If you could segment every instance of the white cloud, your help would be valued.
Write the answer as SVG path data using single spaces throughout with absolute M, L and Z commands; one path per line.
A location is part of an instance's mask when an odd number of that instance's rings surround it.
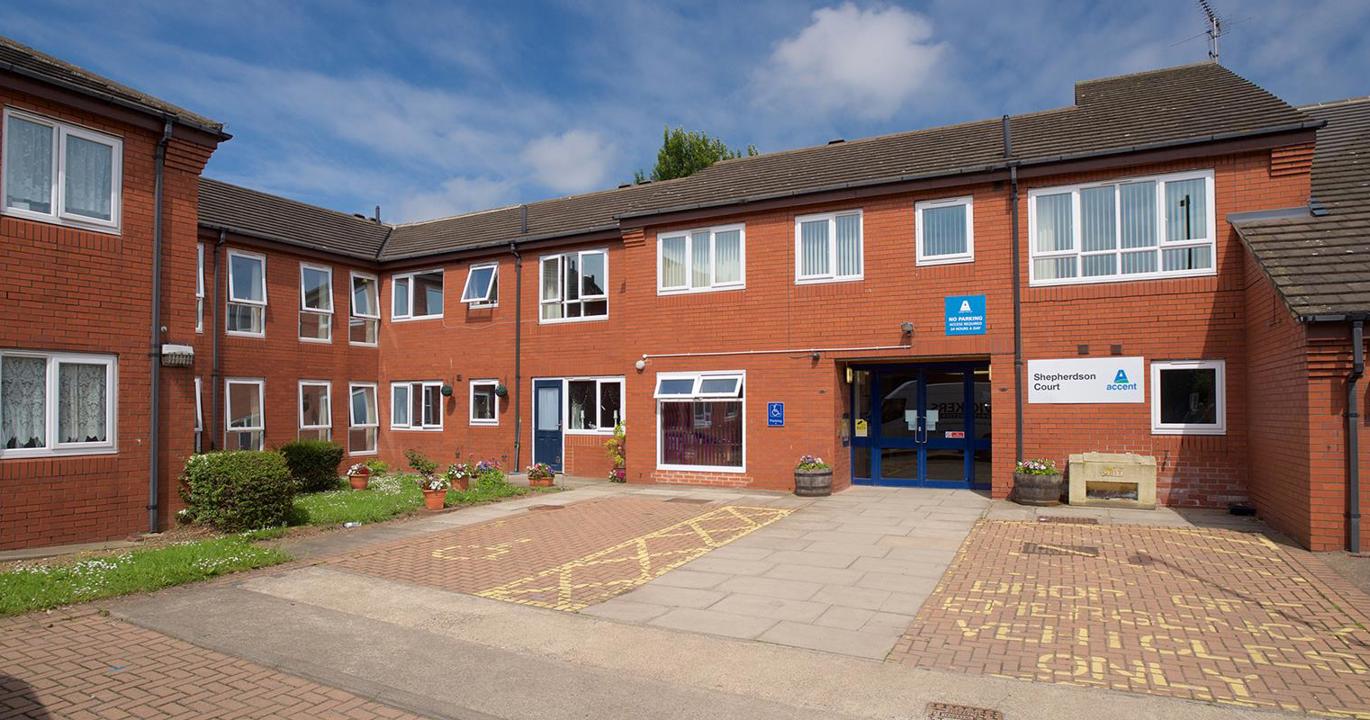
M 777 43 L 768 61 L 754 78 L 759 98 L 768 105 L 781 106 L 793 111 L 823 114 L 837 112 L 872 119 L 887 119 L 895 115 L 917 90 L 927 85 L 946 49 L 946 43 L 932 43 L 932 23 L 924 16 L 894 6 L 866 9 L 847 3 L 840 6 L 819 9 L 812 14 L 812 22 L 797 35 Z
M 434 219 L 471 211 L 489 209 L 510 204 L 515 196 L 516 183 L 510 180 L 483 178 L 455 177 L 442 182 L 438 190 L 426 192 L 413 192 L 402 197 L 396 202 L 396 216 L 386 220 L 398 222 Z
M 562 134 L 542 136 L 529 142 L 523 150 L 522 159 L 532 168 L 534 179 L 540 184 L 556 192 L 571 193 L 599 189 L 603 186 L 616 154 L 611 143 L 596 132 L 583 130 L 571 130 Z

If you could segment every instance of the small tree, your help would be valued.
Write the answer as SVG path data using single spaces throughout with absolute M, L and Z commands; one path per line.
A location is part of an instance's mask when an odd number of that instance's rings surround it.
M 721 139 L 711 137 L 700 131 L 688 131 L 682 128 L 673 129 L 666 127 L 663 132 L 663 142 L 658 154 L 656 164 L 650 176 L 652 182 L 689 176 L 721 160 L 732 159 L 743 157 L 743 152 L 729 148 Z M 639 170 L 635 175 L 635 182 L 642 183 L 649 177 Z M 745 151 L 746 156 L 754 156 L 759 153 L 754 146 L 749 145 Z

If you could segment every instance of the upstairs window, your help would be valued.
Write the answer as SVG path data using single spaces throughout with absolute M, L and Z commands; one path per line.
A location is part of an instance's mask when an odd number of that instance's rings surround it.
M 543 323 L 591 320 L 607 317 L 608 310 L 607 293 L 607 255 L 602 249 L 542 257 L 541 262 L 541 303 L 540 318 Z
M 300 402 L 299 439 L 331 441 L 331 384 L 326 381 L 310 381 L 306 380 L 299 383 L 299 396 Z
M 972 197 L 963 197 L 952 199 L 920 202 L 915 205 L 916 223 L 916 243 L 917 265 L 929 265 L 972 262 L 974 254 Z
M 373 383 L 352 383 L 350 386 L 348 451 L 353 455 L 362 455 L 375 454 L 377 450 L 378 419 L 377 398 L 377 386 Z
M 392 413 L 391 428 L 397 430 L 441 430 L 443 425 L 442 408 L 441 382 L 436 381 L 392 383 Z
M 226 379 L 226 427 L 225 448 L 229 450 L 262 450 L 264 446 L 264 379 Z
M 330 267 L 301 264 L 301 308 L 299 322 L 299 336 L 301 340 L 325 342 L 331 342 L 332 312 L 333 308 L 332 287 L 332 272 Z
M 1209 275 L 1215 271 L 1215 231 L 1212 170 L 1168 175 L 1110 183 L 1030 191 L 1029 218 L 1032 284 L 1041 285 Z
M 228 299 L 226 317 L 226 332 L 230 334 L 263 336 L 266 304 L 265 256 L 231 249 L 228 253 Z
M 443 272 L 441 269 L 392 276 L 392 319 L 401 320 L 434 319 L 443 317 Z
M 7 351 L 0 353 L 0 457 L 110 452 L 114 451 L 115 405 L 115 359 L 111 356 Z
M 619 378 L 598 379 L 567 380 L 568 414 L 566 426 L 569 432 L 587 432 L 610 433 L 622 419 L 623 380 Z
M 7 108 L 4 113 L 4 148 L 0 155 L 5 213 L 32 219 L 117 232 L 120 222 L 122 141 L 116 137 Z
M 349 342 L 353 344 L 375 346 L 378 341 L 378 331 L 380 314 L 379 305 L 378 279 L 374 276 L 353 272 L 351 276 L 351 314 L 349 320 Z
M 470 384 L 469 423 L 473 425 L 498 425 L 497 406 L 497 395 L 496 390 L 499 383 L 495 380 L 472 380 Z
M 197 246 L 196 303 L 196 333 L 203 333 L 205 286 L 204 280 L 205 258 L 205 245 L 200 242 Z
M 744 286 L 744 226 L 735 225 L 660 235 L 658 239 L 658 294 L 666 294 L 739 288 Z
M 473 308 L 492 307 L 498 305 L 498 263 L 493 263 L 472 266 L 468 272 L 466 283 L 463 289 L 462 302 Z
M 796 283 L 809 283 L 860 280 L 863 276 L 863 249 L 862 212 L 855 211 L 796 217 L 795 264 L 796 262 Z

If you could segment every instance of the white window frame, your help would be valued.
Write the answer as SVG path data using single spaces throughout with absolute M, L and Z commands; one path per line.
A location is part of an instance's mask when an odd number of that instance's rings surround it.
M 302 342 L 325 344 L 331 344 L 334 306 L 333 287 L 333 271 L 331 266 L 309 263 L 301 263 L 299 272 L 300 288 L 300 313 L 318 315 L 326 319 L 322 326 L 326 328 L 327 338 L 309 338 L 301 335 L 298 339 Z M 326 273 L 327 277 L 327 310 L 314 309 L 307 307 L 304 279 L 307 270 Z M 297 335 L 300 329 L 297 321 Z
M 260 442 L 255 449 L 261 451 L 266 447 L 265 426 L 266 409 L 265 396 L 265 378 L 225 378 L 224 409 L 224 428 L 223 447 L 227 449 L 231 446 L 227 439 L 233 434 L 249 432 L 259 432 Z M 231 390 L 232 385 L 255 385 L 257 389 L 259 406 L 261 413 L 261 425 L 248 427 L 232 427 Z M 237 448 L 236 443 L 232 447 Z
M 197 264 L 196 287 L 196 333 L 203 333 L 204 327 L 204 311 L 205 289 L 204 277 L 205 261 L 205 243 L 197 243 Z
M 697 228 L 681 231 L 659 233 L 657 237 L 657 283 L 658 295 L 681 294 L 745 289 L 746 269 L 746 239 L 745 224 L 740 223 L 710 227 Z M 717 273 L 716 238 L 717 234 L 736 230 L 739 234 L 739 277 L 737 281 L 721 283 L 716 280 Z M 685 252 L 684 285 L 667 287 L 664 283 L 664 247 L 666 240 L 685 239 Z M 708 232 L 709 254 L 709 284 L 699 287 L 692 287 L 693 277 L 692 267 L 695 235 Z
M 499 385 L 499 381 L 495 379 L 474 379 L 469 382 L 468 397 L 468 420 L 470 425 L 477 426 L 499 426 L 499 397 L 494 391 Z M 494 418 L 476 418 L 474 412 L 475 405 L 474 400 L 478 387 L 489 387 L 491 395 L 494 399 L 492 406 Z
M 795 285 L 860 281 L 864 279 L 864 267 L 866 256 L 864 248 L 864 211 L 860 208 L 806 215 L 794 217 L 794 249 Z M 802 275 L 802 223 L 826 220 L 829 226 L 828 235 L 828 265 L 830 272 L 819 275 Z M 836 217 L 854 215 L 858 217 L 859 247 L 861 259 L 860 272 L 854 275 L 837 275 L 837 236 Z
M 462 289 L 461 302 L 474 309 L 493 308 L 498 306 L 498 284 L 499 262 L 488 262 L 475 264 L 469 267 L 466 279 Z M 468 300 L 466 296 L 473 276 L 476 271 L 483 269 L 493 269 L 493 274 L 487 291 L 482 297 Z
M 1029 280 L 1031 286 L 1046 286 L 1138 281 L 1142 280 L 1213 276 L 1217 274 L 1217 209 L 1215 203 L 1215 173 L 1211 168 L 1193 171 L 1113 179 L 1076 185 L 1035 188 L 1028 191 L 1028 257 Z M 1149 273 L 1122 274 L 1120 265 L 1116 274 L 1104 276 L 1082 276 L 1082 259 L 1086 253 L 1082 248 L 1082 229 L 1081 190 L 1099 187 L 1124 185 L 1139 182 L 1156 182 L 1155 230 L 1156 245 L 1145 248 L 1126 249 L 1133 253 L 1151 249 L 1157 254 L 1157 270 Z M 1165 187 L 1168 182 L 1205 179 L 1206 239 L 1170 241 L 1166 239 L 1165 204 Z M 1068 250 L 1037 251 L 1036 199 L 1043 195 L 1055 195 L 1069 193 L 1072 199 L 1072 245 Z M 1163 269 L 1163 250 L 1208 246 L 1212 261 L 1208 269 L 1168 271 Z M 1076 259 L 1076 276 L 1069 278 L 1037 279 L 1036 274 L 1036 259 L 1072 257 Z M 1122 217 L 1121 204 L 1115 190 L 1114 218 L 1116 247 L 1110 250 L 1089 251 L 1090 256 L 1112 254 L 1121 258 Z
M 348 405 L 349 421 L 348 425 L 349 433 L 347 451 L 349 456 L 370 456 L 377 455 L 379 446 L 380 409 L 378 391 L 378 384 L 373 382 L 349 382 L 348 399 Z M 352 397 L 357 390 L 370 389 L 375 403 L 376 423 L 357 423 L 354 413 L 355 408 Z M 369 429 L 375 431 L 376 439 L 375 446 L 370 450 L 354 451 L 351 446 L 350 431 L 354 429 Z
M 601 321 L 609 319 L 610 314 L 609 289 L 611 283 L 609 256 L 607 249 L 603 248 L 592 249 L 544 255 L 539 257 L 538 312 L 539 324 L 546 324 Z M 588 296 L 581 295 L 574 301 L 566 301 L 565 296 L 565 258 L 572 255 L 577 256 L 578 266 L 583 267 L 583 257 L 592 254 L 601 254 L 604 258 L 604 294 Z M 550 300 L 542 297 L 545 279 L 546 260 L 557 259 L 558 292 L 556 298 Z M 583 306 L 587 300 L 592 301 L 604 301 L 606 310 L 603 315 L 587 316 L 583 315 Z M 562 318 L 544 318 L 542 311 L 543 305 L 557 303 L 562 304 Z M 577 317 L 567 317 L 565 309 L 568 302 L 579 302 L 582 307 L 582 315 Z
M 1226 383 L 1225 360 L 1171 360 L 1163 361 L 1155 360 L 1150 363 L 1151 378 L 1152 433 L 1162 435 L 1226 435 Z M 1162 423 L 1161 418 L 1161 374 L 1163 370 L 1181 370 L 1185 369 L 1215 369 L 1216 424 L 1177 423 Z
M 117 451 L 117 439 L 116 432 L 118 385 L 117 360 L 116 356 L 18 350 L 0 350 L 0 356 L 39 358 L 46 360 L 45 394 L 44 398 L 45 446 L 40 448 L 19 448 L 7 449 L 0 445 L 0 459 L 32 457 L 109 454 Z M 59 377 L 61 364 L 79 364 L 102 365 L 106 367 L 106 440 L 102 442 L 59 442 Z M 0 373 L 3 373 L 3 363 L 0 363 Z
M 916 248 L 916 264 L 920 266 L 931 266 L 948 264 L 969 263 L 974 261 L 973 195 L 953 198 L 915 202 Z M 924 223 L 923 218 L 925 210 L 957 206 L 964 206 L 966 218 L 966 251 L 962 253 L 934 255 L 929 256 L 925 253 L 924 240 Z
M 441 319 L 445 316 L 446 298 L 445 269 L 440 267 L 392 274 L 390 279 L 392 291 L 392 321 L 403 322 L 423 320 Z M 442 278 L 443 305 L 443 312 L 438 314 L 418 315 L 413 314 L 414 308 L 415 288 L 414 277 L 420 275 L 436 274 Z M 398 315 L 395 299 L 398 295 L 399 285 L 398 280 L 407 279 L 408 307 L 408 315 Z
M 298 430 L 297 437 L 305 430 L 327 430 L 327 440 L 332 441 L 332 415 L 331 382 L 326 380 L 299 380 L 298 385 Z M 304 415 L 304 393 L 306 387 L 322 387 L 324 391 L 323 396 L 324 410 L 322 414 L 325 424 L 319 425 L 306 425 Z
M 227 252 L 227 280 L 225 314 L 225 334 L 231 336 L 252 337 L 263 338 L 266 333 L 266 309 L 268 302 L 267 259 L 264 254 L 229 248 Z M 234 297 L 233 268 L 232 258 L 239 256 L 254 259 L 260 261 L 262 268 L 262 301 L 238 299 Z M 229 330 L 227 320 L 230 305 L 236 304 L 259 307 L 262 315 L 261 332 L 250 332 L 238 330 Z
M 653 394 L 656 406 L 656 428 L 655 432 L 656 454 L 656 466 L 657 470 L 715 473 L 745 474 L 747 466 L 747 443 L 746 406 L 748 394 L 745 389 L 746 383 L 746 372 L 742 370 L 721 371 L 664 373 L 657 373 Z M 731 396 L 741 403 L 742 429 L 742 463 L 741 467 L 682 465 L 663 463 L 661 404 L 665 402 L 694 402 L 700 400 L 726 400 L 730 398 L 715 395 L 701 396 L 696 394 L 705 378 L 728 377 L 740 377 L 740 383 L 738 387 L 741 397 Z M 656 391 L 662 379 L 688 379 L 694 379 L 694 393 L 688 396 L 674 395 L 662 396 Z
M 618 423 L 625 424 L 626 384 L 623 376 L 594 376 L 592 377 L 571 377 L 563 379 L 562 425 L 564 434 L 577 435 L 613 435 L 614 427 L 598 427 L 594 429 L 572 429 L 570 421 L 571 404 L 569 394 L 569 385 L 573 382 L 595 382 L 595 422 L 599 426 L 599 419 L 598 415 L 602 396 L 603 385 L 616 383 L 619 387 L 620 406 Z
M 198 453 L 203 452 L 203 433 L 204 429 L 203 420 L 202 383 L 202 378 L 198 376 L 194 378 L 194 391 L 195 395 L 194 404 L 194 452 Z
M 390 383 L 391 391 L 390 395 L 391 409 L 390 429 L 394 431 L 414 431 L 439 432 L 443 430 L 443 403 L 441 391 L 443 382 L 430 380 L 428 381 L 399 381 Z M 437 387 L 438 405 L 433 409 L 437 419 L 435 424 L 427 424 L 423 422 L 421 404 L 420 409 L 421 417 L 416 420 L 413 416 L 413 395 L 417 389 L 421 399 L 427 394 L 427 389 Z M 406 424 L 396 423 L 395 412 L 397 405 L 395 401 L 395 391 L 402 387 L 406 389 L 406 409 L 409 414 Z
M 120 137 L 70 124 L 11 107 L 5 107 L 3 114 L 3 126 L 0 130 L 0 140 L 7 135 L 11 117 L 52 128 L 53 143 L 51 176 L 54 184 L 50 191 L 50 202 L 53 212 L 45 213 L 6 206 L 7 196 L 4 185 L 7 179 L 7 168 L 4 164 L 4 146 L 0 143 L 0 214 L 101 232 L 119 234 L 121 225 L 122 175 L 123 144 Z M 107 221 L 65 212 L 66 140 L 69 135 L 111 147 L 111 219 Z
M 380 307 L 380 300 L 381 284 L 378 276 L 373 274 L 355 271 L 349 271 L 348 299 L 349 307 L 349 316 L 348 337 L 350 345 L 365 347 L 378 347 L 381 314 Z M 357 312 L 355 305 L 355 282 L 357 278 L 370 281 L 375 290 L 376 310 L 374 314 L 365 314 Z M 377 342 L 358 342 L 351 339 L 351 318 L 358 318 L 366 320 L 374 320 L 377 327 Z

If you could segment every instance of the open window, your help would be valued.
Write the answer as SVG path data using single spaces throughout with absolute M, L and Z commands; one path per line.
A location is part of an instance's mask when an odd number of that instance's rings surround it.
M 462 302 L 474 308 L 487 307 L 492 307 L 498 304 L 498 263 L 493 263 L 472 266 L 468 273 L 462 296 Z
M 354 272 L 351 275 L 351 314 L 349 320 L 349 340 L 350 344 L 374 346 L 377 344 L 380 313 L 379 302 L 378 279 L 371 275 Z
M 350 388 L 348 449 L 351 455 L 368 455 L 377 453 L 377 436 L 379 424 L 376 393 L 378 387 L 373 383 L 351 383 Z

